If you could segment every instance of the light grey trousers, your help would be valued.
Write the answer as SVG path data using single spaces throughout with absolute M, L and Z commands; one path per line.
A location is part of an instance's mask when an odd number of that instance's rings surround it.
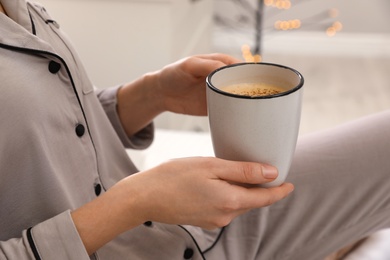
M 289 176 L 287 180 L 295 185 L 295 191 L 287 198 L 269 207 L 252 211 L 234 220 L 224 231 L 216 245 L 205 254 L 206 259 L 220 259 L 243 260 L 257 259 L 268 260 L 321 260 L 331 253 L 376 231 L 390 226 L 390 110 L 370 116 L 330 129 L 299 137 L 296 152 Z

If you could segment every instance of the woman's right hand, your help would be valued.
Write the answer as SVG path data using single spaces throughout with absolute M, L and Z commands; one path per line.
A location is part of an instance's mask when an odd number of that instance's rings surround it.
M 147 171 L 135 174 L 122 181 L 129 186 L 128 195 L 138 202 L 136 207 L 141 219 L 171 224 L 186 224 L 198 226 L 207 229 L 211 229 L 228 225 L 235 217 L 251 209 L 267 206 L 276 202 L 287 196 L 293 189 L 292 184 L 284 184 L 278 187 L 270 188 L 262 188 L 258 186 L 247 184 L 260 184 L 272 181 L 277 177 L 277 171 L 274 167 L 257 163 L 229 161 L 210 157 L 196 157 L 171 160 Z
M 90 254 L 121 233 L 137 226 L 147 221 L 153 221 L 170 224 L 186 224 L 211 229 L 228 225 L 235 217 L 246 212 L 251 209 L 270 205 L 286 197 L 293 189 L 293 185 L 286 183 L 278 187 L 264 188 L 250 184 L 261 184 L 274 180 L 277 176 L 277 170 L 273 167 L 257 163 L 228 161 L 211 157 L 194 157 L 171 160 L 146 171 L 134 174 L 120 181 L 106 192 L 91 202 L 72 212 L 72 217 L 81 238 L 87 250 Z

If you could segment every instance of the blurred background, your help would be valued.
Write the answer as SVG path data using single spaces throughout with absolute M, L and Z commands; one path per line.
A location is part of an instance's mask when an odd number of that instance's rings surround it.
M 144 73 L 158 69 L 169 63 L 192 54 L 215 52 L 224 52 L 243 59 L 260 59 L 266 62 L 280 63 L 298 69 L 305 76 L 305 86 L 301 130 L 302 134 L 333 126 L 349 120 L 389 108 L 390 104 L 390 15 L 390 2 L 386 0 L 262 0 L 127 0 L 39 0 L 70 37 L 79 53 L 94 84 L 100 88 L 116 85 L 136 78 Z M 165 113 L 156 119 L 156 128 L 163 129 L 194 131 L 208 131 L 207 118 L 190 117 Z

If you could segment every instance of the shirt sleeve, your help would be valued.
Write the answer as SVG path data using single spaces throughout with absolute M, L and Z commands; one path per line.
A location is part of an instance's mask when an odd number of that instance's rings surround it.
M 90 260 L 84 246 L 73 222 L 69 210 L 68 210 L 33 227 L 23 231 L 23 234 L 21 238 L 14 238 L 0 243 L 0 259 L 21 260 L 27 260 L 34 259 L 38 260 L 43 259 L 67 259 Z
M 148 147 L 152 142 L 154 138 L 154 127 L 153 123 L 151 123 L 141 130 L 132 136 L 127 136 L 120 121 L 119 117 L 117 113 L 117 94 L 118 90 L 121 86 L 120 86 L 99 90 L 95 90 L 96 94 L 102 105 L 110 121 L 121 141 L 126 148 L 140 149 L 144 149 Z

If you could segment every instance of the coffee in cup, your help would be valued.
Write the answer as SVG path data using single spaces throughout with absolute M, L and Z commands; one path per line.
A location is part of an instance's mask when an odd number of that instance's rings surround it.
M 266 187 L 277 186 L 283 183 L 287 177 L 290 165 L 295 149 L 299 128 L 301 109 L 301 103 L 304 79 L 298 71 L 282 65 L 267 63 L 239 63 L 220 68 L 210 74 L 206 79 L 207 87 L 207 101 L 210 131 L 215 155 L 220 158 L 229 160 L 258 162 L 274 166 L 278 169 L 279 175 L 275 180 L 260 186 Z
M 258 82 L 256 83 L 244 83 L 234 84 L 226 86 L 220 87 L 221 90 L 233 94 L 247 96 L 253 97 L 260 96 L 264 96 L 275 95 L 284 92 L 285 90 L 284 88 L 271 84 Z

